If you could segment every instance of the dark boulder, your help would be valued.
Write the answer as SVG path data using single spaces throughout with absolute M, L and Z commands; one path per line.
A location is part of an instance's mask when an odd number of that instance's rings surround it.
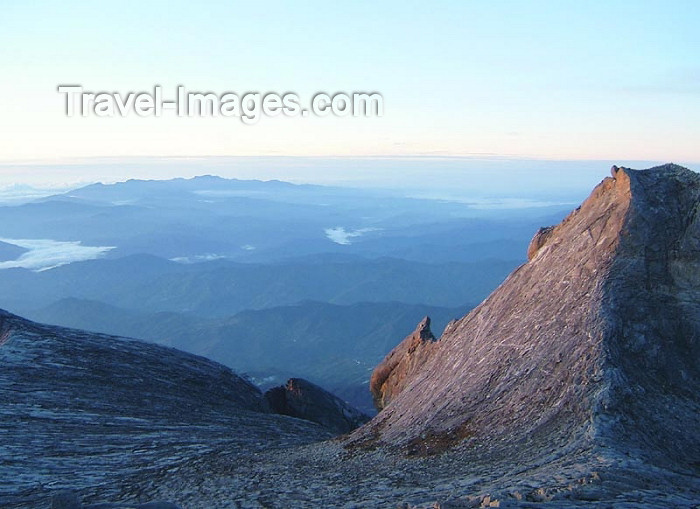
M 340 434 L 350 432 L 370 420 L 368 416 L 326 390 L 306 380 L 298 378 L 288 379 L 287 385 L 273 388 L 265 392 L 265 398 L 273 412 L 314 422 L 332 431 Z

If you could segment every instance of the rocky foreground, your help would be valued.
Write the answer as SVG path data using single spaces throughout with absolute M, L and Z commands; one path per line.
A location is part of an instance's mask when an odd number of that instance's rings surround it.
M 0 505 L 4 509 L 49 507 L 50 496 L 63 489 L 74 489 L 86 503 L 109 501 L 150 501 L 154 498 L 142 488 L 146 481 L 177 476 L 183 465 L 196 465 L 211 453 L 234 450 L 253 454 L 266 449 L 303 444 L 331 437 L 333 433 L 308 421 L 271 414 L 257 388 L 219 364 L 183 352 L 133 340 L 35 324 L 5 312 L 0 313 Z
M 700 504 L 700 176 L 682 167 L 667 165 L 642 172 L 616 167 L 581 206 L 557 226 L 544 228 L 533 238 L 527 263 L 516 270 L 486 301 L 434 339 L 425 320 L 374 372 L 372 387 L 380 414 L 353 433 L 324 442 L 329 433 L 322 427 L 303 420 L 271 414 L 253 387 L 215 363 L 151 345 L 40 326 L 3 314 L 0 365 L 2 457 L 1 507 L 48 507 L 48 497 L 60 488 L 73 487 L 87 504 L 102 500 L 134 504 L 166 499 L 184 509 L 332 507 L 557 507 L 699 508 Z M 288 409 L 296 402 L 280 392 L 270 399 Z

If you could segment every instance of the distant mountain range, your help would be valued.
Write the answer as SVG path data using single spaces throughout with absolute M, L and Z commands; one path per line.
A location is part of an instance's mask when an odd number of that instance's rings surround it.
M 563 216 L 562 206 L 488 210 L 475 204 L 412 198 L 385 191 L 202 177 L 161 181 L 132 180 L 110 185 L 96 184 L 17 206 L 0 206 L 0 235 L 8 245 L 0 244 L 0 259 L 24 257 L 0 267 L 0 307 L 43 322 L 156 341 L 209 357 L 250 375 L 263 387 L 284 382 L 288 377 L 302 377 L 333 390 L 368 413 L 373 410 L 367 384 L 372 367 L 390 350 L 396 338 L 405 336 L 428 313 L 438 329 L 487 296 L 516 267 L 525 261 L 525 248 L 533 230 Z
M 149 254 L 168 259 L 199 261 L 219 257 L 237 261 L 266 262 L 319 253 L 354 254 L 369 257 L 389 256 L 421 261 L 474 261 L 480 256 L 498 254 L 498 258 L 508 260 L 521 256 L 516 244 L 525 242 L 540 217 L 560 217 L 567 206 L 510 210 L 485 210 L 462 203 L 401 197 L 387 192 L 291 184 L 277 181 L 268 182 L 229 180 L 215 176 L 163 181 L 130 181 L 109 185 L 96 184 L 22 205 L 0 207 L 0 239 L 51 239 L 55 241 L 79 241 L 88 246 L 115 246 L 108 256 L 116 258 L 136 254 Z M 494 244 L 508 251 L 494 252 Z M 340 239 L 330 232 L 344 232 Z
M 396 259 L 308 259 L 277 264 L 240 264 L 224 261 L 185 265 L 144 255 L 114 259 L 96 260 L 66 265 L 52 270 L 37 272 L 21 269 L 0 270 L 0 299 L 10 308 L 24 313 L 62 299 L 71 297 L 99 301 L 125 309 L 154 312 L 168 311 L 197 314 L 212 317 L 230 315 L 245 309 L 261 309 L 312 300 L 341 304 L 394 301 L 415 304 L 450 307 L 478 301 L 489 293 L 517 265 L 515 261 L 486 260 L 478 262 L 429 264 Z
M 70 298 L 58 301 L 29 315 L 32 319 L 46 323 L 149 340 L 207 357 L 248 375 L 262 388 L 279 385 L 289 378 L 302 375 L 337 394 L 367 413 L 374 413 L 368 383 L 371 370 L 394 345 L 397 337 L 402 337 L 426 314 L 430 314 L 438 331 L 451 320 L 464 315 L 471 307 L 447 308 L 390 302 L 382 303 L 360 303 L 344 306 L 309 301 L 298 304 L 255 311 L 243 311 L 231 317 L 207 318 L 170 312 L 151 313 L 126 310 L 98 302 Z

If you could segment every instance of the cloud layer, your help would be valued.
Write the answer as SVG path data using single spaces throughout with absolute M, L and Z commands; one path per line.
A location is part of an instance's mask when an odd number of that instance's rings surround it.
M 48 239 L 12 239 L 0 238 L 0 241 L 30 250 L 15 260 L 0 262 L 0 269 L 23 268 L 38 271 L 47 270 L 70 263 L 98 258 L 114 248 L 105 246 L 83 246 L 80 241 L 56 241 Z
M 355 230 L 346 230 L 343 227 L 325 228 L 325 235 L 332 241 L 341 245 L 350 245 L 351 241 L 350 239 L 362 236 L 363 234 L 378 230 L 375 228 L 366 228 Z

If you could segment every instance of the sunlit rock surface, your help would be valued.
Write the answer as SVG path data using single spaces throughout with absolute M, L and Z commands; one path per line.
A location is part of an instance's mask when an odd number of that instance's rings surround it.
M 420 371 L 424 365 L 436 350 L 435 338 L 430 329 L 430 317 L 425 317 L 418 325 L 412 334 L 408 336 L 388 354 L 385 358 L 374 370 L 370 379 L 370 390 L 376 410 L 381 410 L 393 400 L 408 384 L 416 373 Z

